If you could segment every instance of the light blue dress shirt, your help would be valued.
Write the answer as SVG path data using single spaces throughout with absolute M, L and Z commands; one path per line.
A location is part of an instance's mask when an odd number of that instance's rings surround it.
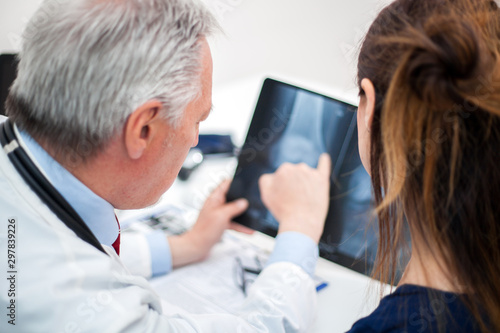
M 20 135 L 25 144 L 52 184 L 76 211 L 96 237 L 100 243 L 111 247 L 119 235 L 119 229 L 116 220 L 113 206 L 93 192 L 56 161 L 26 132 L 21 131 Z M 313 275 L 318 256 L 318 248 L 313 240 L 303 234 L 295 232 L 286 232 L 277 236 L 275 248 L 268 261 L 267 265 L 277 262 L 292 262 L 303 268 L 309 275 Z M 151 255 L 152 275 L 156 276 L 168 273 L 172 270 L 172 263 L 171 252 L 168 241 L 161 229 L 146 235 Z
M 268 260 L 267 265 L 277 262 L 291 262 L 299 266 L 312 277 L 314 273 L 319 254 L 318 246 L 310 237 L 298 232 L 289 231 L 277 235 L 274 249 Z

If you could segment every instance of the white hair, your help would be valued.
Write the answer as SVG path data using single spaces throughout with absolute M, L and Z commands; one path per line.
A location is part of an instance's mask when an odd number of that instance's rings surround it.
M 8 115 L 19 127 L 26 130 L 34 137 L 46 141 L 56 153 L 74 153 L 83 158 L 93 155 L 105 146 L 116 132 L 122 128 L 128 117 L 136 108 L 150 100 L 159 100 L 163 105 L 163 116 L 175 125 L 182 118 L 185 107 L 200 93 L 201 52 L 200 39 L 218 28 L 216 21 L 202 3 L 194 0 L 46 0 L 31 19 L 24 33 L 17 78 L 12 86 L 7 104 Z

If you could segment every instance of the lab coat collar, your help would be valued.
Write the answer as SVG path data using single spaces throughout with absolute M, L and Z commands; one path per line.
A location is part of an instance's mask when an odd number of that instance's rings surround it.
M 119 230 L 115 215 L 113 206 L 95 193 L 81 182 L 49 155 L 29 134 L 24 131 L 19 131 L 18 136 L 20 143 L 41 170 L 51 183 L 75 210 L 78 214 L 91 230 L 101 244 L 111 246 L 117 238 Z

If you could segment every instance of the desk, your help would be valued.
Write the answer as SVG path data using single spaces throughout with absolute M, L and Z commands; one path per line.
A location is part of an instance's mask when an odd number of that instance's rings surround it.
M 318 312 L 316 321 L 312 332 L 320 333 L 327 332 L 346 332 L 356 320 L 368 314 L 375 309 L 379 300 L 378 283 L 363 275 L 321 258 L 320 257 L 315 274 L 327 282 L 329 286 L 318 293 Z M 201 128 L 201 133 L 218 133 L 231 134 L 237 145 L 242 145 L 259 91 L 263 79 L 255 77 L 224 88 L 220 91 L 214 90 L 214 110 L 208 121 Z M 193 208 L 193 214 L 187 218 L 189 222 L 194 222 L 196 218 L 196 212 L 202 205 L 206 197 L 223 179 L 232 178 L 237 163 L 235 158 L 224 158 L 205 161 L 199 168 L 194 171 L 187 182 L 176 180 L 171 188 L 164 195 L 157 206 L 159 210 L 164 203 L 184 205 Z M 263 249 L 271 251 L 273 247 L 274 239 L 256 231 L 252 236 L 239 234 L 237 236 Z M 159 290 L 160 297 L 162 292 Z

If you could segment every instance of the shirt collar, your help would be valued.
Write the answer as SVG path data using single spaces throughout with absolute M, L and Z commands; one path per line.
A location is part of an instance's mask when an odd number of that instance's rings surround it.
M 41 167 L 48 179 L 56 189 L 67 201 L 79 215 L 96 237 L 101 244 L 111 246 L 118 237 L 119 230 L 113 206 L 105 200 L 97 195 L 57 162 L 25 131 L 20 131 L 20 139 L 24 145 L 35 159 L 39 167 Z

